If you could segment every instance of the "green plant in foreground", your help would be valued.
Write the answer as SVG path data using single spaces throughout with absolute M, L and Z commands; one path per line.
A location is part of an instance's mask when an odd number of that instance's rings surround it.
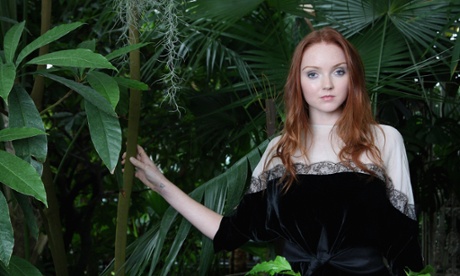
M 300 276 L 300 273 L 296 272 L 292 270 L 291 266 L 285 257 L 280 256 L 276 256 L 275 260 L 266 261 L 258 264 L 253 267 L 246 275 L 257 275 L 260 273 L 269 273 L 269 275 L 273 275 L 277 274 L 288 275 Z
M 267 273 L 270 275 L 280 274 L 283 275 L 289 275 L 300 276 L 300 273 L 293 271 L 288 261 L 284 257 L 280 256 L 276 256 L 275 260 L 266 261 L 258 264 L 253 267 L 245 276 L 256 275 L 260 273 Z M 408 267 L 405 271 L 407 276 L 431 276 L 435 269 L 430 265 L 426 265 L 421 271 L 417 272 L 411 271 Z
M 434 272 L 434 268 L 430 265 L 426 265 L 421 271 L 417 272 L 412 271 L 409 269 L 405 270 L 406 275 L 409 276 L 431 276 Z

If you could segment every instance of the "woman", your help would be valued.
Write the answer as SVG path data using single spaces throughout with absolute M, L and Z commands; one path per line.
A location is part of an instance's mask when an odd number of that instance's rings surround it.
M 364 69 L 357 51 L 341 34 L 329 27 L 308 34 L 295 49 L 285 89 L 286 121 L 282 134 L 271 141 L 254 172 L 249 190 L 233 214 L 223 217 L 190 198 L 162 175 L 140 146 L 137 156 L 129 158 L 137 170 L 135 175 L 145 184 L 161 195 L 179 212 L 205 235 L 213 240 L 215 250 L 233 250 L 249 240 L 263 241 L 283 240 L 280 254 L 287 258 L 294 270 L 304 275 L 405 275 L 404 269 L 409 268 L 415 272 L 423 268 L 418 238 L 418 230 L 405 150 L 401 135 L 392 127 L 377 124 L 373 118 L 369 100 L 365 87 Z

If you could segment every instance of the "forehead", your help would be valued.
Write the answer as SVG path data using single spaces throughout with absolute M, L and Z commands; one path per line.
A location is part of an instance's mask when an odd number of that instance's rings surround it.
M 335 44 L 330 43 L 320 42 L 321 43 L 316 43 L 308 47 L 304 52 L 302 56 L 302 68 L 306 66 L 313 66 L 317 67 L 328 66 L 328 65 L 333 66 L 342 63 L 346 63 L 346 58 L 344 52 L 340 47 Z

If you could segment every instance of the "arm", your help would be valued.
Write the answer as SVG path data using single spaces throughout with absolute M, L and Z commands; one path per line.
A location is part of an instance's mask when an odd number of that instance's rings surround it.
M 222 216 L 201 204 L 190 197 L 166 178 L 147 155 L 141 146 L 138 146 L 137 150 L 138 154 L 134 157 L 130 157 L 129 160 L 134 166 L 136 170 L 135 176 L 151 189 L 159 194 L 175 209 L 208 238 L 213 239 L 219 227 Z M 126 155 L 124 154 L 122 158 L 122 164 L 125 164 Z
M 405 275 L 404 271 L 407 267 L 414 271 L 420 271 L 423 267 L 423 260 L 420 245 L 418 240 L 419 236 L 419 227 L 414 208 L 414 198 L 410 179 L 409 166 L 403 139 L 402 135 L 395 129 L 388 126 L 384 126 L 385 132 L 385 144 L 381 146 L 383 158 L 387 172 L 391 180 L 391 184 L 389 196 L 391 203 L 395 209 L 385 216 L 387 228 L 386 232 L 389 236 L 388 245 L 386 256 L 395 275 Z

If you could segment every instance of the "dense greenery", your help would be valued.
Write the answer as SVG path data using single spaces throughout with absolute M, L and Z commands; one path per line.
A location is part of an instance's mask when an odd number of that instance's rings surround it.
M 285 1 L 269 0 L 123 1 L 43 0 L 40 7 L 33 1 L 9 1 L 0 2 L 0 92 L 2 113 L 0 163 L 0 209 L 10 211 L 0 213 L 0 273 L 14 275 L 17 269 L 29 275 L 89 275 L 110 274 L 113 270 L 114 248 L 120 202 L 126 198 L 129 204 L 126 234 L 127 241 L 126 264 L 122 269 L 129 275 L 155 274 L 218 275 L 237 271 L 234 264 L 235 253 L 213 254 L 211 242 L 198 233 L 160 198 L 136 182 L 127 194 L 126 179 L 118 163 L 121 152 L 138 142 L 144 146 L 170 179 L 194 197 L 214 209 L 226 213 L 236 205 L 266 144 L 283 121 L 282 94 L 291 54 L 297 42 L 313 28 L 330 25 L 340 30 L 356 45 L 364 59 L 369 92 L 379 121 L 395 126 L 404 134 L 410 162 L 412 180 L 425 236 L 434 230 L 432 216 L 452 194 L 460 195 L 459 151 L 460 129 L 459 71 L 460 43 L 458 38 L 460 7 L 459 1 L 391 0 L 380 1 L 362 0 L 299 0 Z M 244 250 L 263 259 L 273 257 L 273 251 L 266 245 L 248 244 Z M 132 103 L 135 92 L 141 96 L 137 129 L 133 130 Z M 140 83 L 133 72 L 133 52 L 140 50 Z M 139 41 L 133 40 L 130 11 L 138 23 Z M 275 129 L 268 128 L 266 118 L 274 108 L 276 112 Z M 432 244 L 426 243 L 428 262 Z

